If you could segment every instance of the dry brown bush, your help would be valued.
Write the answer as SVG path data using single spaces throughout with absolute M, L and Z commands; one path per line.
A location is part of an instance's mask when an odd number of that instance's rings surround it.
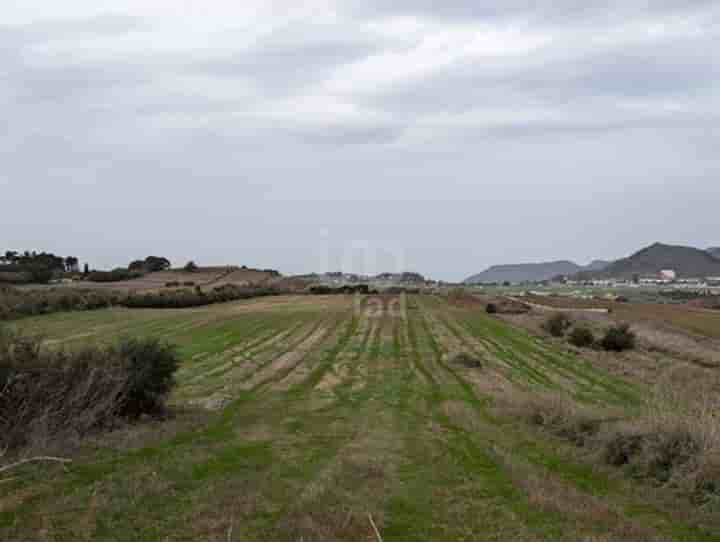
M 12 451 L 29 448 L 46 450 L 73 444 L 91 432 L 116 426 L 121 419 L 158 411 L 172 384 L 172 375 L 177 367 L 177 361 L 171 348 L 152 341 L 122 341 L 118 347 L 92 348 L 69 352 L 44 350 L 39 338 L 19 336 L 0 329 L 0 448 Z

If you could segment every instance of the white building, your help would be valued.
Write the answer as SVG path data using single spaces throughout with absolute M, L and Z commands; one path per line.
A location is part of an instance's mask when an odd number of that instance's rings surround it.
M 677 274 L 675 270 L 661 270 L 660 273 L 660 278 L 664 280 L 668 280 L 672 281 L 677 279 Z

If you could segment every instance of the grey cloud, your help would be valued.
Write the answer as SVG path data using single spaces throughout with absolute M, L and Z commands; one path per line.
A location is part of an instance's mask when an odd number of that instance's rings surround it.
M 63 21 L 51 20 L 29 24 L 9 25 L 0 24 L 0 43 L 11 43 L 21 46 L 83 36 L 108 36 L 125 34 L 148 27 L 148 21 L 137 17 L 115 14 L 109 14 L 80 20 L 67 20 Z
M 262 38 L 250 48 L 219 58 L 200 61 L 188 67 L 193 70 L 216 77 L 245 80 L 258 87 L 261 92 L 277 94 L 291 94 L 300 92 L 304 88 L 321 80 L 339 66 L 357 61 L 383 50 L 390 43 L 379 43 L 368 36 L 358 35 L 341 35 L 338 29 L 326 29 L 318 28 L 317 33 L 305 31 L 299 34 L 291 29 L 284 31 L 277 31 L 270 35 Z
M 348 5 L 358 13 L 383 16 L 388 15 L 406 15 L 447 18 L 459 20 L 493 20 L 507 18 L 517 18 L 541 20 L 556 22 L 587 19 L 606 20 L 615 20 L 630 16 L 646 16 L 650 15 L 688 13 L 716 6 L 714 0 L 661 0 L 650 2 L 642 0 L 549 0 L 543 1 L 521 0 L 490 1 L 458 0 L 447 0 L 440 2 L 433 0 L 395 0 L 391 2 L 380 0 L 349 0 Z
M 459 279 L 492 263 L 525 259 L 617 257 L 655 239 L 716 245 L 717 217 L 718 69 L 716 33 L 644 43 L 599 47 L 565 35 L 602 32 L 607 3 L 535 2 L 369 2 L 330 28 L 298 22 L 247 47 L 229 46 L 223 54 L 163 55 L 143 51 L 102 62 L 79 60 L 83 54 L 37 58 L 34 45 L 74 37 L 115 36 L 153 22 L 123 18 L 0 28 L 0 114 L 6 127 L 0 135 L 2 212 L 0 216 L 0 245 L 75 253 L 98 265 L 120 265 L 141 254 L 162 251 L 178 261 L 196 259 L 203 263 L 244 263 L 278 268 L 285 272 L 318 270 L 314 254 L 326 226 L 339 246 L 354 239 L 387 239 L 406 247 L 413 267 L 437 278 Z M 401 51 L 408 43 L 365 33 L 376 17 L 407 13 L 423 14 L 437 24 L 407 32 L 420 41 L 439 28 L 441 42 L 453 33 L 456 23 L 475 23 L 479 13 L 492 25 L 499 17 L 546 18 L 554 49 L 528 52 L 527 57 L 463 58 L 439 72 L 388 87 L 379 79 L 375 92 L 366 72 L 347 70 L 361 84 L 334 98 L 348 115 L 292 110 L 297 94 L 310 96 L 313 104 L 322 103 L 322 80 L 337 68 L 380 53 Z M 616 19 L 710 10 L 711 2 L 628 2 L 616 7 Z M 689 113 L 664 111 L 665 100 L 688 107 Z M 478 106 L 491 113 L 489 123 L 472 120 Z M 231 97 L 235 83 L 249 86 L 248 96 Z M 642 112 L 619 107 L 625 101 L 643 104 Z M 414 140 L 416 127 L 425 130 L 425 139 Z
M 692 38 L 676 38 L 648 43 L 613 47 L 600 50 L 589 49 L 570 58 L 551 55 L 544 61 L 542 51 L 536 57 L 512 61 L 505 66 L 492 59 L 456 63 L 427 78 L 397 86 L 387 91 L 358 97 L 370 106 L 402 114 L 408 118 L 443 113 L 460 114 L 475 109 L 495 111 L 499 117 L 505 112 L 511 117 L 519 110 L 542 111 L 571 117 L 569 122 L 552 124 L 570 127 L 575 123 L 586 128 L 596 124 L 598 130 L 619 129 L 637 122 L 646 122 L 647 115 L 667 117 L 660 107 L 640 114 L 617 108 L 627 100 L 637 100 L 651 103 L 672 100 L 698 109 L 720 92 L 720 60 L 706 52 L 717 46 L 718 35 L 710 34 Z M 599 113 L 594 122 L 583 121 L 594 113 Z M 608 112 L 617 117 L 609 120 Z
M 283 128 L 286 132 L 301 141 L 307 143 L 336 146 L 354 145 L 387 144 L 397 141 L 404 134 L 405 126 L 401 123 L 389 121 L 369 121 L 359 122 L 347 121 L 314 125 L 310 124 L 304 125 L 299 125 L 294 128 Z

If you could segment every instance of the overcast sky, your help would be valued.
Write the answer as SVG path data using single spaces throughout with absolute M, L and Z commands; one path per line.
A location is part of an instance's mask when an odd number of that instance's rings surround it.
M 599 1 L 354 0 L 340 1 L 171 1 L 25 0 L 0 6 L 0 249 L 35 249 L 75 255 L 97 267 L 118 266 L 151 253 L 169 257 L 174 263 L 243 264 L 299 273 L 345 266 L 373 272 L 372 257 L 360 255 L 364 246 L 379 254 L 375 267 L 405 267 L 441 279 L 462 279 L 492 264 L 569 258 L 584 263 L 594 258 L 618 258 L 655 241 L 704 246 L 720 244 L 720 3 L 715 0 Z

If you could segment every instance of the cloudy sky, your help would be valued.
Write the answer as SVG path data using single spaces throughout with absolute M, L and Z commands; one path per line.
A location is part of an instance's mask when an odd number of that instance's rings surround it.
M 594 258 L 617 258 L 654 241 L 720 246 L 720 4 L 716 0 L 500 1 L 443 0 L 171 1 L 24 0 L 0 6 L 0 248 L 49 250 L 78 256 L 96 266 L 115 266 L 154 252 L 181 264 L 191 258 L 206 264 L 238 263 L 297 273 L 345 266 L 372 272 L 373 251 L 379 267 L 403 266 L 442 279 L 461 279 L 491 264 L 569 258 L 583 263 Z

